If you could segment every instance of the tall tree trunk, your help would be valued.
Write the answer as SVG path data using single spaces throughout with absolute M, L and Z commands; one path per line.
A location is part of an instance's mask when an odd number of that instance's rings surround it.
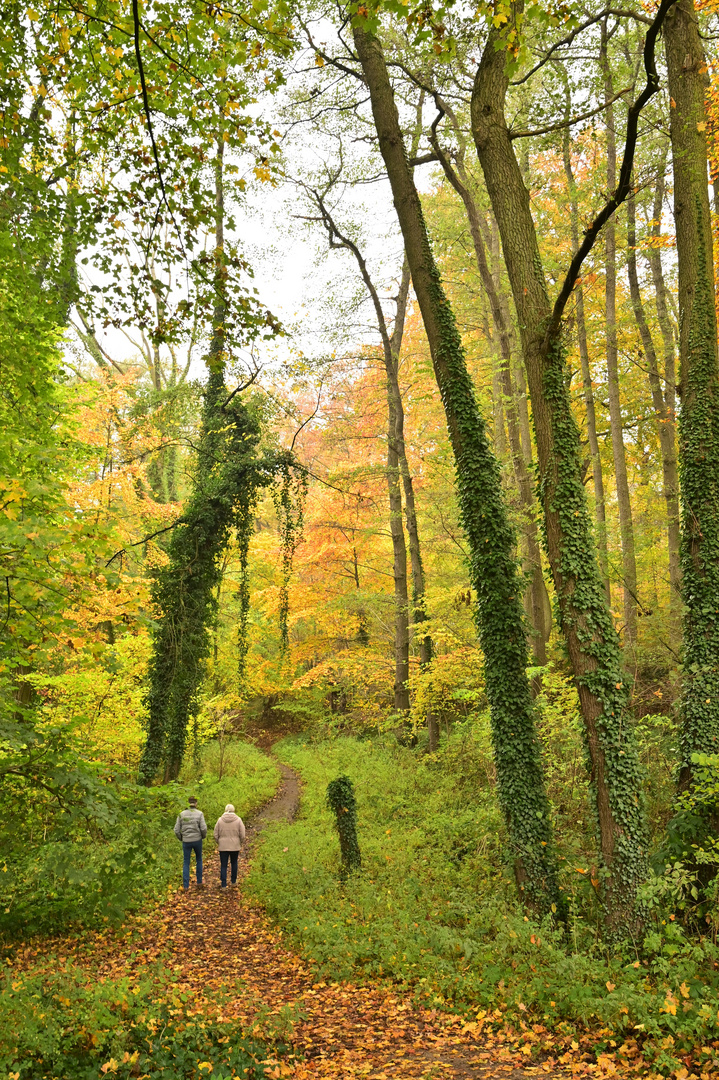
M 668 553 L 670 580 L 670 609 L 674 626 L 679 613 L 679 501 L 678 468 L 673 414 L 667 405 L 660 375 L 655 345 L 644 309 L 639 282 L 636 254 L 636 210 L 635 199 L 633 195 L 627 201 L 627 265 L 632 305 L 647 365 L 647 372 L 657 425 L 663 472 L 663 492 L 666 504 Z
M 622 580 L 625 644 L 635 644 L 637 632 L 637 577 L 632 512 L 623 435 L 623 423 L 620 392 L 616 322 L 616 232 L 613 216 L 605 225 L 605 290 L 606 357 L 610 426 L 615 472 L 622 555 Z M 616 141 L 612 100 L 614 95 L 608 52 L 607 19 L 601 25 L 600 65 L 603 73 L 607 147 L 607 190 L 613 192 L 616 187 Z
M 603 473 L 597 431 L 595 406 L 585 316 L 583 288 L 580 283 L 574 291 L 578 349 L 580 358 L 587 429 L 587 437 L 591 459 L 594 490 L 595 531 L 599 565 L 608 605 L 612 603 L 609 578 L 606 521 L 606 506 Z M 573 257 L 579 248 L 579 216 L 576 183 L 571 163 L 569 127 L 565 127 L 563 142 L 563 157 L 570 198 L 571 240 Z M 570 103 L 568 87 L 566 115 L 568 120 Z
M 393 558 L 394 595 L 395 602 L 394 625 L 395 680 L 394 685 L 394 710 L 405 717 L 409 711 L 409 606 L 407 572 L 407 551 L 403 524 L 399 461 L 396 438 L 397 432 L 397 418 L 394 388 L 388 375 L 387 384 L 388 426 L 387 431 L 387 463 L 386 470 Z
M 445 409 L 457 470 L 457 487 L 463 523 L 469 543 L 472 586 L 476 590 L 479 632 L 485 659 L 486 686 L 490 707 L 500 803 L 507 824 L 518 886 L 529 902 L 544 910 L 557 901 L 556 870 L 539 744 L 535 730 L 531 692 L 526 673 L 527 649 L 521 601 L 521 587 L 514 558 L 514 539 L 502 500 L 498 467 L 489 447 L 485 427 L 477 407 L 461 340 L 431 251 L 421 206 L 408 162 L 391 85 L 380 42 L 357 23 L 353 27 L 354 43 L 370 94 L 374 120 L 405 245 L 405 249 L 430 348 L 435 373 Z
M 704 96 L 706 85 L 706 62 L 692 0 L 678 0 L 664 27 L 669 92 L 675 105 L 670 111 L 678 269 L 681 404 L 679 430 L 682 535 L 681 540 L 682 592 L 685 606 L 683 695 L 681 709 L 680 763 L 679 786 L 682 791 L 692 786 L 695 768 L 691 755 L 719 752 L 719 520 L 719 368 L 711 219 L 708 194 Z
M 412 622 L 419 637 L 419 652 L 420 668 L 427 668 L 432 658 L 432 641 L 430 635 L 422 631 L 422 624 L 427 621 L 425 602 L 425 579 L 420 542 L 413 480 L 407 456 L 404 432 L 404 410 L 399 381 L 399 359 L 404 330 L 411 277 L 409 266 L 405 255 L 397 298 L 395 320 L 390 341 L 391 365 L 388 371 L 395 402 L 395 439 L 405 498 L 405 513 L 412 578 Z M 432 753 L 438 747 L 438 728 L 435 714 L 429 713 L 427 719 L 429 749 Z
M 607 873 L 605 898 L 609 927 L 633 926 L 637 889 L 646 867 L 646 834 L 640 800 L 640 769 L 624 684 L 622 657 L 600 573 L 582 478 L 580 440 L 568 390 L 566 358 L 559 334 L 547 334 L 554 310 L 550 302 L 527 191 L 513 147 L 504 112 L 508 82 L 503 32 L 491 29 L 476 75 L 471 104 L 472 131 L 493 210 L 501 233 L 503 251 L 516 308 L 530 392 L 538 458 L 539 486 L 545 521 L 544 537 L 560 612 L 561 626 L 579 693 L 597 815 L 601 853 Z M 521 0 L 511 8 L 512 20 L 524 9 Z
M 394 347 L 395 341 L 389 341 L 385 327 L 382 334 L 384 349 L 388 417 L 387 440 L 387 476 L 392 544 L 395 605 L 395 666 L 394 707 L 396 712 L 406 716 L 410 708 L 409 691 L 409 603 L 407 573 L 407 550 L 403 523 L 398 437 L 403 431 L 403 418 L 398 417 L 398 403 L 401 410 L 397 373 L 397 362 L 401 336 L 395 353 Z
M 662 232 L 662 216 L 665 192 L 665 179 L 666 157 L 662 157 L 654 196 L 651 235 L 658 243 L 650 245 L 646 253 L 652 277 L 657 315 L 663 344 L 663 367 L 664 373 L 663 394 L 667 423 L 671 430 L 672 445 L 676 463 L 677 454 L 676 441 L 676 384 L 675 353 L 676 337 L 667 304 L 668 292 L 664 276 L 659 242 Z M 669 567 L 672 611 L 676 613 L 673 621 L 678 623 L 681 613 L 681 576 L 680 553 L 681 535 L 679 499 L 678 464 L 675 464 L 676 474 L 676 499 L 668 513 Z
M 449 181 L 462 200 L 467 216 L 480 278 L 489 302 L 496 337 L 499 343 L 499 365 L 493 377 L 493 403 L 495 411 L 495 430 L 497 424 L 496 409 L 504 432 L 502 410 L 506 416 L 508 440 L 522 518 L 523 562 L 529 585 L 524 596 L 524 605 L 531 629 L 531 647 L 535 663 L 542 666 L 547 662 L 546 645 L 551 629 L 551 613 L 543 575 L 533 492 L 533 482 L 523 448 L 520 421 L 512 375 L 511 324 L 507 317 L 508 305 L 503 304 L 495 275 L 490 268 L 481 229 L 479 212 L 469 186 L 467 175 L 462 163 L 463 152 L 458 158 L 456 170 L 440 146 L 435 125 L 430 136 L 434 151 Z M 495 449 L 499 455 L 502 451 L 495 435 Z M 445 111 L 451 112 L 443 101 Z
M 410 284 L 410 271 L 405 257 L 396 305 L 396 315 L 393 330 L 390 335 L 379 295 L 372 280 L 363 254 L 354 242 L 340 231 L 321 192 L 309 189 L 319 211 L 331 246 L 344 248 L 352 253 L 372 302 L 382 343 L 386 380 L 386 393 L 388 414 L 386 471 L 393 556 L 393 569 L 395 604 L 395 628 L 394 641 L 395 663 L 394 706 L 397 712 L 406 715 L 409 710 L 409 603 L 407 573 L 407 548 L 403 523 L 401 481 L 405 490 L 406 510 L 414 588 L 413 613 L 418 624 L 425 620 L 424 603 L 424 580 L 419 541 L 413 485 L 407 458 L 404 436 L 404 412 L 399 383 L 399 356 L 403 335 Z M 428 638 L 425 645 L 426 663 L 431 659 L 431 642 Z
M 431 662 L 433 650 L 431 636 L 420 629 L 421 625 L 427 621 L 425 598 L 426 586 L 420 543 L 413 481 L 406 450 L 404 431 L 404 410 L 399 381 L 399 363 L 405 323 L 411 278 L 409 263 L 405 254 L 403 259 L 402 274 L 397 298 L 395 320 L 390 341 L 393 360 L 392 375 L 396 406 L 396 440 L 405 498 L 405 511 L 412 577 L 412 621 L 419 639 L 419 659 L 421 668 L 427 668 Z M 415 159 L 424 126 L 423 121 L 424 91 L 417 101 L 415 122 L 411 144 L 411 157 Z M 438 747 L 439 733 L 436 715 L 430 710 L 427 721 L 429 751 L 433 753 Z

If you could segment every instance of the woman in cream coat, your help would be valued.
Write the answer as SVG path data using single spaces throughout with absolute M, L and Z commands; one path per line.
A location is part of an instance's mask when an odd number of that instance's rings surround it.
M 238 858 L 241 845 L 245 839 L 245 827 L 240 817 L 236 815 L 232 804 L 227 804 L 224 813 L 218 820 L 214 829 L 214 838 L 217 843 L 220 856 L 221 876 L 221 888 L 227 888 L 227 874 L 228 860 L 231 865 L 231 883 L 235 885 L 237 878 Z

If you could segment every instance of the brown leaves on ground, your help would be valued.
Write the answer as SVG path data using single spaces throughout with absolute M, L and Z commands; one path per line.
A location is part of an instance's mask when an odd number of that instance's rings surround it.
M 501 1026 L 502 1014 L 476 1013 L 476 1020 L 418 1007 L 386 984 L 318 983 L 308 965 L 285 944 L 262 910 L 243 895 L 240 887 L 220 890 L 215 883 L 219 878 L 217 859 L 206 866 L 211 885 L 170 896 L 161 910 L 146 914 L 121 931 L 86 936 L 79 941 L 54 942 L 57 957 L 91 967 L 98 977 L 139 979 L 151 964 L 162 962 L 180 994 L 190 994 L 191 1009 L 209 1017 L 239 1020 L 245 1029 L 270 1041 L 290 1042 L 295 1054 L 267 1062 L 271 1080 L 343 1077 L 370 1080 L 450 1078 L 503 1078 L 646 1075 L 636 1044 L 626 1044 L 611 1055 L 595 1057 L 581 1044 L 539 1025 Z M 34 967 L 40 957 L 30 946 L 14 960 L 18 968 Z

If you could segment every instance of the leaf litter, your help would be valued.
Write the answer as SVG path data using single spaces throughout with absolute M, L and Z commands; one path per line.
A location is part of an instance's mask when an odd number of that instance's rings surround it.
M 628 1039 L 608 1053 L 594 1053 L 598 1037 L 608 1041 L 611 1031 L 564 1034 L 540 1024 L 510 1024 L 502 1012 L 477 1011 L 475 1018 L 421 1006 L 386 982 L 348 983 L 318 981 L 314 968 L 290 947 L 259 905 L 241 891 L 247 860 L 242 863 L 238 885 L 220 891 L 218 854 L 206 861 L 206 886 L 171 892 L 161 907 L 133 916 L 123 927 L 19 946 L 9 964 L 17 973 L 37 971 L 51 960 L 57 970 L 72 963 L 86 969 L 96 979 L 146 979 L 155 968 L 172 980 L 177 1003 L 186 1013 L 216 1022 L 236 1021 L 244 1031 L 268 1043 L 290 1045 L 291 1051 L 263 1061 L 265 1076 L 273 1080 L 347 1077 L 365 1080 L 464 1080 L 523 1080 L 530 1077 L 598 1077 L 653 1076 L 636 1040 Z M 292 771 L 283 766 L 284 786 L 248 831 L 250 843 L 264 823 L 295 815 L 300 787 Z M 678 1080 L 703 1080 L 716 1074 L 713 1061 L 696 1074 L 689 1063 L 674 1073 Z M 98 1062 L 98 1077 L 112 1073 L 114 1063 Z

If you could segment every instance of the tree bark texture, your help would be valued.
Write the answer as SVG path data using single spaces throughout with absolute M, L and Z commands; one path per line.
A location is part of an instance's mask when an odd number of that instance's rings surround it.
M 521 586 L 514 558 L 514 538 L 502 500 L 498 465 L 490 449 L 467 369 L 462 343 L 431 251 L 421 205 L 408 162 L 394 98 L 380 42 L 356 21 L 353 30 L 355 46 L 370 95 L 374 120 L 405 245 L 405 249 L 445 411 L 456 464 L 457 486 L 463 525 L 469 542 L 471 582 L 477 596 L 478 627 L 484 656 L 487 694 L 489 700 L 500 803 L 507 824 L 518 886 L 529 902 L 544 910 L 557 900 L 556 873 L 540 749 L 535 729 L 530 686 L 526 675 L 527 649 L 521 600 Z
M 520 416 L 512 373 L 511 321 L 508 317 L 508 303 L 502 303 L 501 290 L 489 263 L 481 228 L 479 211 L 469 186 L 467 174 L 462 165 L 463 149 L 455 168 L 440 146 L 435 126 L 430 137 L 432 145 L 448 180 L 463 202 L 469 223 L 477 267 L 489 303 L 496 339 L 499 344 L 499 363 L 493 375 L 493 407 L 495 411 L 495 432 L 499 423 L 504 436 L 503 414 L 506 418 L 509 448 L 519 500 L 524 572 L 528 581 L 524 596 L 524 605 L 531 631 L 530 644 L 535 664 L 543 667 L 547 662 L 546 645 L 551 629 L 551 609 L 543 575 L 532 478 L 523 446 Z M 495 448 L 498 456 L 505 452 L 495 434 Z
M 679 0 L 664 25 L 669 94 L 673 103 L 670 114 L 678 268 L 681 407 L 679 421 L 679 451 L 681 494 L 681 569 L 684 606 L 684 662 L 680 744 L 680 791 L 691 787 L 695 768 L 692 755 L 719 752 L 719 370 L 711 217 L 708 192 L 704 97 L 707 81 L 705 56 L 692 0 Z
M 421 626 L 427 619 L 425 604 L 425 579 L 422 559 L 413 480 L 407 455 L 404 433 L 404 410 L 399 379 L 399 360 L 405 322 L 411 277 L 409 266 L 405 255 L 397 299 L 396 314 L 392 334 L 389 340 L 391 361 L 388 371 L 395 403 L 395 440 L 405 499 L 405 517 L 409 547 L 412 578 L 412 622 L 419 637 L 419 658 L 421 667 L 426 667 L 432 660 L 432 641 L 430 636 L 422 631 Z M 432 719 L 428 718 L 429 741 L 432 749 L 436 749 L 436 734 L 434 740 Z
M 605 225 L 605 320 L 607 376 L 610 428 L 615 473 L 622 556 L 622 584 L 625 644 L 632 646 L 636 641 L 637 629 L 637 578 L 633 521 L 623 433 L 623 420 L 621 404 L 616 321 L 616 230 L 614 216 Z M 617 158 L 613 108 L 611 104 L 614 94 L 608 54 L 607 19 L 601 24 L 600 66 L 603 74 L 606 128 L 607 174 L 607 191 L 615 191 Z
M 634 195 L 627 202 L 627 266 L 631 301 L 642 344 L 657 427 L 663 471 L 663 492 L 666 503 L 668 559 L 670 578 L 670 606 L 676 622 L 679 598 L 679 482 L 674 419 L 673 410 L 667 401 L 660 374 L 655 344 L 645 313 L 639 281 L 636 252 L 636 208 Z
M 597 431 L 595 405 L 586 326 L 583 286 L 579 284 L 574 291 L 578 349 L 580 358 L 587 429 L 587 437 L 591 459 L 594 490 L 595 531 L 599 566 L 608 604 L 611 604 L 606 527 L 606 504 L 602 466 Z M 576 183 L 571 163 L 570 146 L 570 132 L 567 126 L 563 141 L 563 157 L 570 198 L 572 255 L 576 255 L 579 245 L 579 216 Z
M 633 926 L 637 887 L 644 875 L 646 863 L 646 834 L 640 803 L 640 768 L 628 707 L 621 652 L 606 599 L 582 480 L 580 439 L 569 396 L 565 349 L 560 339 L 546 334 L 553 310 L 548 293 L 527 191 L 508 130 L 503 108 L 509 83 L 505 71 L 505 48 L 500 31 L 492 29 L 475 78 L 471 107 L 472 129 L 489 196 L 501 234 L 504 257 L 514 298 L 528 379 L 537 448 L 540 496 L 544 517 L 544 539 L 559 606 L 561 626 L 578 689 L 595 800 L 601 854 L 607 873 L 605 897 L 609 927 Z M 519 3 L 513 9 L 515 16 L 523 9 Z

